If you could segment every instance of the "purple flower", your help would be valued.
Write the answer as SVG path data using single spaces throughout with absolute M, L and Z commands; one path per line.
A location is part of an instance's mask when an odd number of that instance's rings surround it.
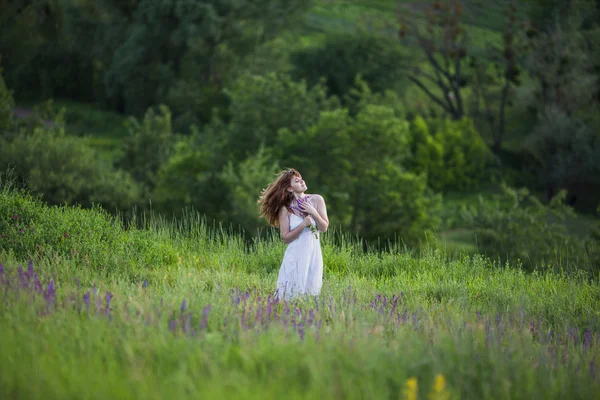
M 48 303 L 53 303 L 55 299 L 55 289 L 54 282 L 55 281 L 51 280 L 47 287 L 45 298 Z
M 110 302 L 112 297 L 112 293 L 111 293 L 107 291 L 105 296 L 106 300 L 105 314 L 108 315 L 110 308 Z
M 176 322 L 175 320 L 171 320 L 169 324 L 169 329 L 173 332 L 177 331 L 176 330 Z
M 88 310 L 90 301 L 90 293 L 89 291 L 85 293 L 83 297 L 85 306 L 86 306 L 86 311 Z
M 148 285 L 148 283 L 145 279 L 143 283 L 143 287 L 145 290 Z
M 584 349 L 585 349 L 589 348 L 591 341 L 591 331 L 588 329 L 587 329 L 584 335 L 583 344 Z
M 180 310 L 182 314 L 185 310 L 187 305 L 186 300 L 184 299 L 181 305 Z

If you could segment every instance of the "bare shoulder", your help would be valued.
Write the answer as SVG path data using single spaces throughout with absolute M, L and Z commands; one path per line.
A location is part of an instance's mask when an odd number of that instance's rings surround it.
M 324 199 L 321 195 L 317 194 L 306 194 L 312 199 L 310 200 L 314 200 L 319 203 L 324 203 Z
M 281 207 L 279 211 L 279 218 L 286 217 L 288 213 L 289 214 L 287 207 Z

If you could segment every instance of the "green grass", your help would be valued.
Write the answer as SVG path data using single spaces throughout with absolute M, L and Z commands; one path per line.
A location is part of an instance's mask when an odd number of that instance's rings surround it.
M 600 389 L 597 366 L 600 355 L 600 288 L 597 282 L 550 273 L 526 274 L 515 265 L 499 266 L 479 256 L 450 257 L 432 248 L 414 254 L 398 248 L 382 253 L 364 252 L 356 241 L 332 231 L 322 236 L 325 268 L 324 285 L 320 298 L 300 300 L 287 305 L 270 302 L 285 246 L 273 236 L 247 246 L 239 235 L 206 224 L 201 217 L 191 212 L 178 225 L 149 217 L 146 229 L 126 229 L 97 210 L 47 206 L 5 188 L 0 193 L 0 207 L 13 207 L 1 213 L 0 262 L 6 267 L 0 276 L 0 398 L 54 399 L 205 398 L 412 398 L 404 394 L 411 377 L 416 379 L 419 398 L 426 399 L 439 373 L 444 377 L 449 398 L 471 399 L 594 398 Z M 33 272 L 17 274 L 16 268 L 33 258 Z M 30 230 L 12 229 L 26 214 Z M 71 234 L 64 240 L 53 237 L 69 226 Z M 54 298 L 48 284 L 54 278 L 56 290 Z M 83 298 L 88 292 L 91 298 L 87 310 Z M 34 273 L 39 275 L 41 285 L 36 290 Z M 105 292 L 112 294 L 108 310 Z M 21 247 L 7 241 L 19 238 Z M 36 235 L 37 241 L 28 241 L 28 235 Z

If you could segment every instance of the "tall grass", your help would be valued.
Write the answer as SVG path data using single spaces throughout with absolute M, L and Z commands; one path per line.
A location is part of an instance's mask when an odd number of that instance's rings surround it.
M 249 245 L 236 233 L 207 221 L 191 210 L 182 221 L 174 222 L 146 216 L 143 229 L 122 226 L 119 221 L 100 211 L 68 207 L 48 207 L 28 195 L 4 188 L 0 196 L 0 281 L 0 398 L 56 399 L 129 398 L 310 398 L 431 398 L 471 399 L 594 398 L 600 389 L 597 366 L 600 355 L 600 291 L 597 282 L 550 273 L 526 274 L 516 266 L 495 264 L 480 256 L 449 257 L 434 247 L 415 254 L 397 246 L 383 252 L 364 251 L 360 242 L 340 232 L 329 232 L 321 237 L 326 271 L 321 296 L 287 303 L 276 301 L 273 293 L 278 269 L 285 247 L 273 232 Z M 72 241 L 53 238 L 69 226 Z M 18 222 L 26 215 L 28 232 Z M 20 238 L 21 248 L 9 241 Z M 83 235 L 90 229 L 98 234 Z

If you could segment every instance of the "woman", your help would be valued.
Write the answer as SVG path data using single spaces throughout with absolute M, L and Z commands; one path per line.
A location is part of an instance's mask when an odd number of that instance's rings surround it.
M 263 191 L 259 199 L 261 215 L 267 218 L 271 226 L 279 226 L 281 239 L 288 245 L 280 269 L 277 284 L 276 297 L 282 297 L 286 300 L 302 295 L 318 295 L 321 291 L 323 271 L 323 263 L 319 237 L 319 233 L 327 230 L 329 222 L 325 203 L 323 197 L 317 194 L 305 194 L 307 187 L 300 173 L 294 169 L 287 169 L 279 174 L 276 180 L 270 184 Z

